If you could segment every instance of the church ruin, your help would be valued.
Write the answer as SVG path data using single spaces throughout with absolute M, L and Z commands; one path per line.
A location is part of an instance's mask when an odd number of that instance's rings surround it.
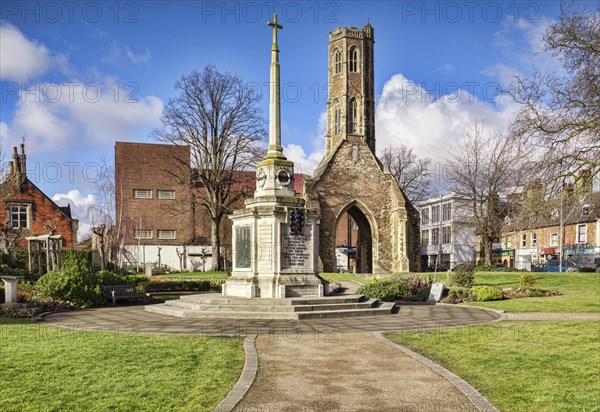
M 319 253 L 323 272 L 335 272 L 339 270 L 337 263 L 336 250 L 339 225 L 348 221 L 347 214 L 358 228 L 358 238 L 355 246 L 355 273 L 387 273 L 419 270 L 419 213 L 402 192 L 394 178 L 383 166 L 376 155 L 374 80 L 374 31 L 369 23 L 361 29 L 350 27 L 339 28 L 330 33 L 328 51 L 328 87 L 326 153 L 311 179 L 306 179 L 304 189 L 308 207 L 319 211 L 321 217 L 320 224 Z

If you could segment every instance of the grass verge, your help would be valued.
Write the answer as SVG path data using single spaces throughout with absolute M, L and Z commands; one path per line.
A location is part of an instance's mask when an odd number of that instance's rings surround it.
M 538 280 L 536 287 L 548 290 L 558 290 L 561 294 L 560 296 L 533 298 L 511 299 L 507 300 L 484 302 L 471 302 L 466 304 L 513 312 L 600 312 L 600 273 L 533 273 Z M 482 285 L 492 285 L 501 288 L 518 287 L 520 273 L 477 272 L 475 276 L 475 283 Z
M 600 404 L 600 393 L 598 389 L 600 370 L 600 321 L 569 321 L 555 322 L 545 321 L 541 322 L 506 322 L 466 327 L 385 334 L 387 338 L 412 349 L 437 362 L 464 379 L 477 389 L 502 411 L 597 411 Z
M 372 281 L 369 279 L 364 279 L 353 274 L 343 273 L 320 273 L 320 276 L 327 280 L 332 281 L 355 281 L 361 284 L 367 284 Z
M 0 411 L 79 410 L 109 411 L 116 410 L 146 411 L 167 410 L 212 410 L 231 389 L 240 375 L 244 363 L 243 339 L 157 335 L 147 335 L 97 331 L 75 331 L 15 320 L 0 318 L 0 358 L 4 360 L 0 377 Z

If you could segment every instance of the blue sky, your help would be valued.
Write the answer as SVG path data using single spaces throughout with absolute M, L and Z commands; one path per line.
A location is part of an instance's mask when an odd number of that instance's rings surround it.
M 551 58 L 540 53 L 539 41 L 546 27 L 558 18 L 560 7 L 559 1 L 525 2 L 469 1 L 443 2 L 410 1 L 350 2 L 251 2 L 137 1 L 23 2 L 5 1 L 0 4 L 0 76 L 2 95 L 0 106 L 0 143 L 4 152 L 26 137 L 30 178 L 59 203 L 71 202 L 77 216 L 85 223 L 85 208 L 94 201 L 94 180 L 97 161 L 103 157 L 112 163 L 115 140 L 153 142 L 148 133 L 158 125 L 162 106 L 174 94 L 173 85 L 180 76 L 213 63 L 219 70 L 233 72 L 258 86 L 267 97 L 271 31 L 266 25 L 274 10 L 285 29 L 279 34 L 282 89 L 282 139 L 287 156 L 297 162 L 299 170 L 308 174 L 323 155 L 327 70 L 327 36 L 335 27 L 373 25 L 375 32 L 375 78 L 378 151 L 398 143 L 408 144 L 419 155 L 434 158 L 436 173 L 442 173 L 445 152 L 477 121 L 492 129 L 503 129 L 516 107 L 495 93 L 496 85 L 505 85 L 515 74 L 529 74 L 533 65 L 549 71 L 555 66 Z M 263 112 L 267 117 L 267 98 L 262 99 Z

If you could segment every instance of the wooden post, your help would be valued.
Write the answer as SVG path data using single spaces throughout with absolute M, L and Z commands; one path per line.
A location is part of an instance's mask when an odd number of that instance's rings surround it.
M 31 274 L 32 270 L 32 263 L 31 246 L 31 240 L 29 239 L 27 239 L 28 247 L 28 265 L 29 271 Z

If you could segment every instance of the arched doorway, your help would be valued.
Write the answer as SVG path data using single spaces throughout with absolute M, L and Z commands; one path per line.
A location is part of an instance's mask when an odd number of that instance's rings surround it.
M 343 211 L 337 218 L 335 229 L 336 236 L 335 247 L 335 251 L 337 271 L 347 271 L 353 273 L 372 273 L 373 269 L 373 242 L 371 226 L 368 219 L 361 209 L 356 204 L 352 204 Z

